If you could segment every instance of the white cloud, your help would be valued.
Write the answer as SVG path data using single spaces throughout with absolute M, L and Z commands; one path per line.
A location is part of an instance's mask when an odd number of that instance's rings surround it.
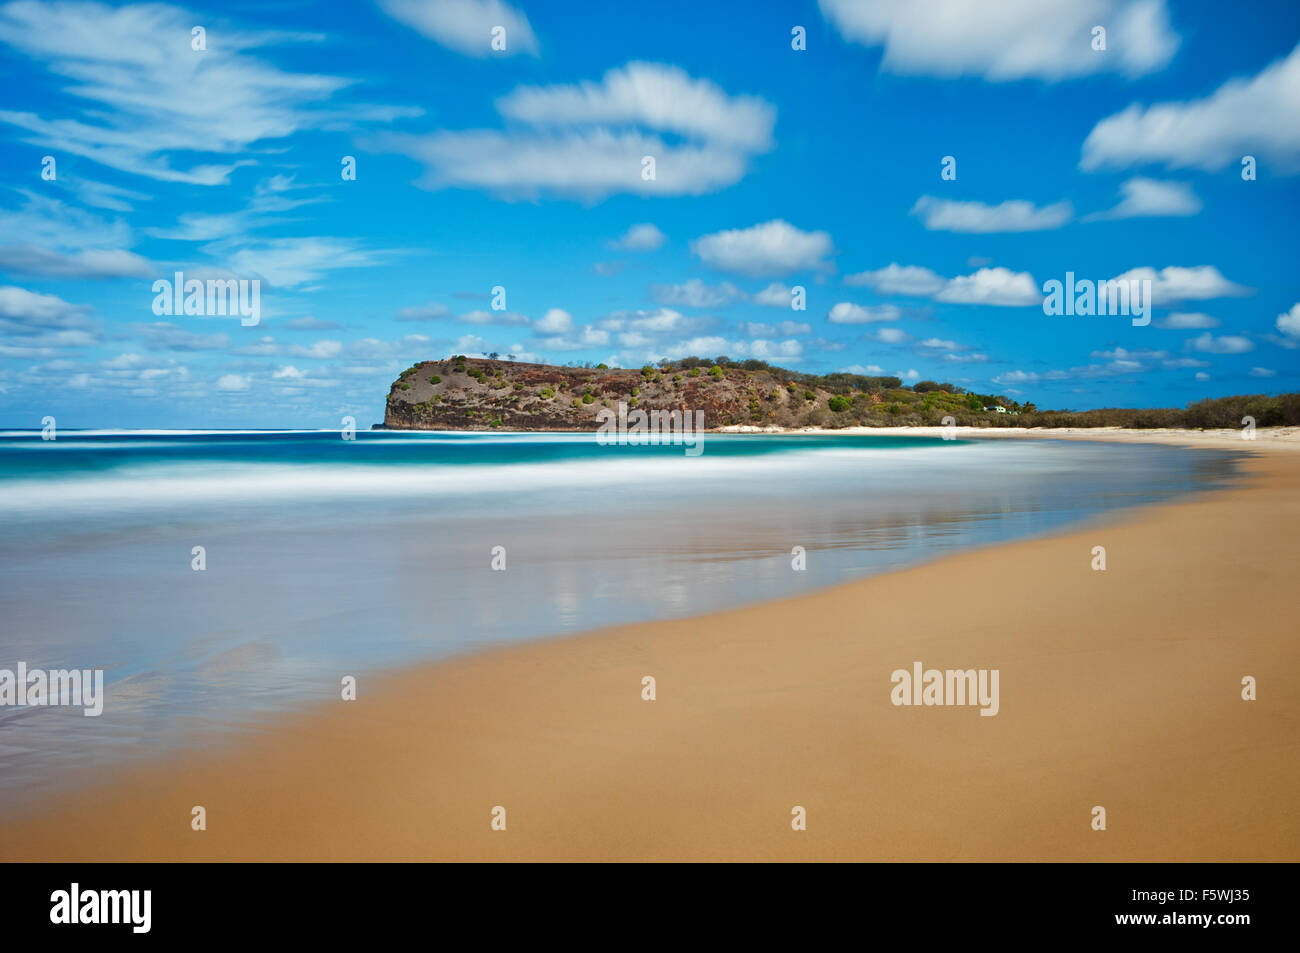
M 717 148 L 709 144 L 667 145 L 660 137 L 600 128 L 540 137 L 485 131 L 435 133 L 424 137 L 391 135 L 380 141 L 426 165 L 425 174 L 416 184 L 430 190 L 452 187 L 482 188 L 512 198 L 534 198 L 544 193 L 593 201 L 618 193 L 677 196 L 705 194 L 732 185 L 744 176 L 748 158 L 733 150 Z M 643 156 L 656 157 L 656 179 L 650 180 L 642 177 Z
M 40 294 L 12 285 L 0 287 L 0 356 L 29 359 L 50 358 L 66 350 L 99 345 L 100 336 L 86 316 L 89 308 L 69 303 L 55 295 Z M 0 374 L 0 386 L 4 375 Z
M 1162 329 L 1177 330 L 1204 329 L 1218 327 L 1221 322 L 1217 319 L 1207 314 L 1196 312 L 1174 312 L 1153 322 L 1155 326 Z
M 687 323 L 683 315 L 671 308 L 659 308 L 652 311 L 639 310 L 615 312 L 601 319 L 598 323 L 601 328 L 610 331 L 633 331 L 655 333 L 680 332 Z
M 863 365 L 855 364 L 840 368 L 840 372 L 845 373 L 867 376 L 877 376 L 885 374 L 883 368 L 877 365 Z
M 918 297 L 927 297 L 940 291 L 947 285 L 947 280 L 930 269 L 919 266 L 903 266 L 893 263 L 885 268 L 873 271 L 866 271 L 847 276 L 844 280 L 845 284 L 852 286 L 868 286 L 882 294 L 893 294 Z
M 444 131 L 422 136 L 389 134 L 377 142 L 424 163 L 426 172 L 417 184 L 424 188 L 465 187 L 483 188 L 510 198 L 533 198 L 545 193 L 591 201 L 619 193 L 650 195 L 700 195 L 732 185 L 744 176 L 751 156 L 771 148 L 775 109 L 764 100 L 750 96 L 730 96 L 710 80 L 693 78 L 682 69 L 668 65 L 635 62 L 608 71 L 599 83 L 518 88 L 496 102 L 501 116 L 523 127 L 504 132 L 489 130 Z M 650 155 L 655 160 L 655 177 L 644 176 L 642 158 Z M 658 133 L 673 137 L 670 145 Z
M 55 295 L 38 293 L 12 285 L 0 287 L 0 331 L 12 333 L 33 333 L 55 329 L 84 328 L 87 324 L 85 316 L 89 309 L 85 306 L 73 305 Z
M 891 304 L 872 305 L 864 306 L 848 302 L 839 302 L 831 308 L 827 316 L 829 322 L 839 324 L 857 324 L 894 321 L 899 319 L 902 313 L 899 308 Z
M 319 36 L 251 31 L 228 27 L 213 31 L 206 50 L 198 54 L 189 47 L 195 16 L 181 8 L 158 4 L 138 4 L 115 7 L 91 2 L 37 3 L 21 0 L 0 7 L 0 40 L 59 76 L 64 92 L 88 103 L 83 117 L 51 119 L 28 111 L 0 110 L 0 120 L 27 131 L 27 142 L 56 153 L 78 155 L 120 171 L 164 181 L 204 185 L 225 184 L 232 170 L 255 161 L 246 157 L 254 143 L 285 138 L 300 130 L 330 123 L 384 120 L 419 112 L 350 104 L 345 111 L 324 109 L 321 105 L 350 81 L 321 74 L 285 72 L 247 53 L 250 49 L 275 43 L 319 41 Z M 172 167 L 171 153 L 192 155 L 197 151 L 242 157 L 227 163 Z
M 830 235 L 823 231 L 806 232 L 782 220 L 773 220 L 743 229 L 726 230 L 699 237 L 690 243 L 691 251 L 712 268 L 751 276 L 780 275 L 806 269 L 823 269 L 829 266 L 826 257 L 834 251 Z
M 123 249 L 104 250 L 94 249 L 66 253 L 29 246 L 7 246 L 0 248 L 0 270 L 18 274 L 55 278 L 80 279 L 127 277 L 153 277 L 159 269 L 141 256 Z
M 386 0 L 379 0 L 379 7 L 391 17 L 411 27 L 424 36 L 451 50 L 473 57 L 506 56 L 522 53 L 538 56 L 538 41 L 524 12 L 500 0 Z M 504 28 L 505 50 L 492 49 L 493 29 L 499 26 Z
M 1291 338 L 1300 338 L 1300 301 L 1287 311 L 1279 315 L 1276 319 L 1275 325 L 1279 332 Z
M 1114 208 L 1086 216 L 1084 221 L 1112 220 L 1140 217 L 1182 217 L 1196 215 L 1204 205 L 1187 183 L 1154 180 L 1143 177 L 1134 177 L 1121 184 L 1121 200 Z
M 695 79 L 679 67 L 633 61 L 621 69 L 610 69 L 598 84 L 588 81 L 576 85 L 520 86 L 498 101 L 498 109 L 504 117 L 538 126 L 570 127 L 589 124 L 606 125 L 635 125 L 688 138 L 729 145 L 746 150 L 760 151 L 770 148 L 775 112 L 772 106 L 756 96 L 729 97 L 721 88 L 707 79 Z
M 1167 102 L 1144 107 L 1136 103 L 1098 123 L 1084 141 L 1080 166 L 1087 171 L 1103 168 L 1121 168 L 1149 162 L 1173 168 L 1197 168 L 1213 172 L 1238 163 L 1244 155 L 1252 155 L 1286 173 L 1300 170 L 1300 74 L 1300 45 L 1286 57 L 1269 65 L 1254 77 L 1231 79 L 1206 98 L 1183 102 Z
M 914 205 L 909 214 L 921 217 L 926 229 L 962 233 L 998 233 L 1040 231 L 1058 228 L 1069 222 L 1073 216 L 1073 206 L 1065 200 L 1041 208 L 1026 200 L 1007 200 L 995 206 L 976 201 L 958 201 L 922 196 Z
M 949 280 L 943 290 L 934 296 L 935 300 L 944 302 L 1006 306 L 1041 304 L 1043 299 L 1038 285 L 1029 273 L 1015 273 L 1004 267 L 980 268 L 973 275 L 955 277 Z
M 318 340 L 309 346 L 295 345 L 290 346 L 289 353 L 295 356 L 316 359 L 329 359 L 337 357 L 342 353 L 343 347 L 341 342 L 334 340 Z
M 113 211 L 124 212 L 134 211 L 130 201 L 146 201 L 151 197 L 139 192 L 65 173 L 61 170 L 56 182 L 60 185 L 71 190 L 84 205 Z
M 605 330 L 588 326 L 583 326 L 577 329 L 576 335 L 566 334 L 538 339 L 537 346 L 543 350 L 562 351 L 569 351 L 580 350 L 593 347 L 604 347 L 610 343 L 610 334 Z
M 1210 375 L 1204 372 L 1197 372 L 1194 376 L 1195 380 L 1199 382 L 1209 381 Z
M 453 349 L 452 353 L 456 354 L 477 355 L 482 355 L 487 353 L 487 342 L 481 337 L 474 335 L 464 335 L 458 339 Z
M 650 360 L 666 358 L 672 359 L 689 356 L 715 356 L 725 354 L 733 359 L 740 357 L 768 360 L 796 358 L 802 356 L 803 346 L 796 338 L 779 341 L 764 339 L 745 340 L 741 339 L 730 339 L 720 336 L 701 336 L 678 342 L 648 353 Z
M 1026 272 L 1014 272 L 1004 267 L 984 267 L 969 275 L 948 279 L 922 266 L 901 266 L 895 263 L 882 269 L 854 274 L 845 279 L 846 284 L 868 286 L 882 294 L 893 294 L 916 297 L 930 297 L 940 302 L 1005 306 L 1024 306 L 1041 303 L 1042 296 L 1032 275 Z
M 658 227 L 651 223 L 644 223 L 631 226 L 623 236 L 610 243 L 611 247 L 622 250 L 638 252 L 656 250 L 662 246 L 666 240 L 666 236 Z
M 773 282 L 753 296 L 752 300 L 756 303 L 764 306 L 789 308 L 791 306 L 793 290 L 785 285 Z
M 1208 265 L 1186 267 L 1170 266 L 1157 270 L 1148 266 L 1131 269 L 1116 277 L 1113 281 L 1150 281 L 1152 301 L 1157 306 L 1184 300 L 1203 300 L 1227 297 L 1240 297 L 1250 293 L 1251 289 L 1228 280 L 1216 267 Z
M 874 336 L 883 343 L 894 344 L 900 344 L 905 342 L 910 339 L 909 335 L 900 329 L 891 327 L 877 329 Z
M 168 322 L 155 322 L 147 324 L 133 324 L 131 329 L 137 332 L 150 350 L 162 350 L 187 352 L 222 349 L 229 345 L 229 336 L 223 333 L 203 334 L 191 331 Z
M 662 304 L 699 308 L 711 308 L 724 306 L 745 297 L 745 293 L 729 282 L 724 282 L 718 286 L 709 286 L 699 279 L 691 279 L 680 285 L 657 285 L 652 289 L 656 300 Z
M 759 322 L 742 322 L 739 326 L 740 330 L 748 337 L 755 338 L 765 338 L 803 334 L 810 334 L 813 328 L 809 323 L 787 320 L 774 324 L 770 324 Z
M 292 287 L 319 279 L 329 271 L 342 268 L 369 267 L 379 263 L 375 255 L 348 239 L 325 237 L 295 237 L 270 239 L 245 243 L 238 240 L 228 243 L 214 243 L 204 248 L 206 252 L 227 258 L 231 272 L 241 277 L 259 277 L 274 287 Z
M 549 334 L 563 334 L 572 330 L 574 325 L 571 314 L 561 309 L 551 308 L 534 324 L 535 332 Z
M 56 199 L 20 188 L 24 201 L 20 210 L 0 210 L 0 240 L 21 240 L 21 244 L 0 246 L 0 269 L 13 273 L 62 278 L 150 277 L 159 267 L 127 249 L 134 241 L 131 228 L 119 219 L 109 220 Z
M 1207 353 L 1220 354 L 1236 354 L 1248 352 L 1254 349 L 1254 344 L 1247 338 L 1241 336 L 1231 335 L 1216 337 L 1207 332 L 1187 342 L 1196 350 Z
M 1119 359 L 1103 364 L 1092 364 L 1070 368 L 1066 370 L 1053 369 L 1042 373 L 1016 370 L 999 374 L 992 378 L 992 382 L 998 386 L 1062 381 L 1069 380 L 1092 380 L 1145 372 L 1150 369 L 1137 360 Z
M 235 392 L 247 390 L 250 383 L 250 377 L 246 375 L 228 374 L 220 377 L 217 381 L 217 388 L 222 391 Z
M 1277 376 L 1278 371 L 1256 366 L 1258 367 L 1252 367 L 1248 373 L 1249 377 L 1262 378 L 1269 378 Z
M 291 365 L 282 365 L 272 374 L 272 378 L 276 380 L 294 380 L 304 378 L 306 373 Z
M 910 369 L 905 371 L 900 371 L 895 375 L 905 380 L 915 381 L 919 379 L 920 375 L 918 371 L 914 369 Z
M 950 77 L 972 75 L 996 82 L 1030 78 L 1053 81 L 1111 70 L 1133 78 L 1159 69 L 1168 63 L 1179 46 L 1179 37 L 1171 31 L 1164 0 L 1003 0 L 982 5 L 964 0 L 818 0 L 823 16 L 849 41 L 885 48 L 880 68 L 886 72 Z M 1106 25 L 1108 50 L 1101 52 L 1091 49 L 1091 29 L 1098 24 Z
M 941 339 L 932 337 L 919 342 L 920 347 L 938 350 L 954 351 L 961 350 L 962 346 L 956 342 L 951 340 Z

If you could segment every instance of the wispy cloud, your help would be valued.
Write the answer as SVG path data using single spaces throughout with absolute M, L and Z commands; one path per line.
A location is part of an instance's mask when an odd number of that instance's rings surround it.
M 246 157 L 257 143 L 286 138 L 300 129 L 414 115 L 418 110 L 352 105 L 345 110 L 322 105 L 351 82 L 336 76 L 284 71 L 248 52 L 262 46 L 320 41 L 320 36 L 261 31 L 211 24 L 206 50 L 192 50 L 191 30 L 200 18 L 180 8 L 155 3 L 112 7 L 90 2 L 42 3 L 18 0 L 0 8 L 0 40 L 67 81 L 66 93 L 88 104 L 79 118 L 53 118 L 27 111 L 0 110 L 0 121 L 27 131 L 26 142 L 84 157 L 116 170 L 161 181 L 205 185 L 225 184 L 234 169 L 255 161 Z M 229 162 L 173 165 L 176 156 L 192 156 L 198 146 L 206 153 L 241 157 Z
M 962 233 L 997 233 L 1038 231 L 1058 228 L 1069 222 L 1073 216 L 1072 204 L 1064 201 L 1041 207 L 1024 200 L 1008 200 L 994 206 L 975 201 L 956 201 L 924 196 L 913 205 L 911 214 L 921 218 L 926 229 Z
M 1214 172 L 1237 163 L 1247 154 L 1272 163 L 1281 172 L 1300 173 L 1300 95 L 1300 45 L 1289 54 L 1252 77 L 1231 79 L 1206 98 L 1180 102 L 1166 102 L 1145 107 L 1136 103 L 1096 124 L 1084 142 L 1080 167 L 1086 171 L 1156 163 L 1171 168 L 1196 168 Z
M 511 198 L 530 198 L 547 194 L 593 201 L 618 193 L 648 195 L 699 195 L 732 185 L 744 176 L 751 156 L 770 148 L 776 109 L 756 96 L 730 96 L 710 80 L 693 78 L 678 66 L 635 62 L 607 72 L 599 83 L 518 88 L 497 102 L 498 114 L 521 127 L 505 131 L 485 130 L 443 131 L 425 135 L 390 134 L 374 139 L 375 145 L 405 154 L 424 164 L 426 171 L 417 184 L 428 189 L 455 187 L 481 188 Z M 646 157 L 654 160 L 654 175 L 650 175 Z M 663 133 L 680 140 L 668 143 Z
M 1112 70 L 1134 78 L 1157 70 L 1169 62 L 1179 46 L 1179 37 L 1171 30 L 1164 0 L 1000 0 L 996 3 L 977 4 L 964 0 L 818 0 L 822 13 L 846 40 L 884 48 L 881 70 L 901 74 L 919 74 L 948 77 L 974 75 L 996 82 L 1032 78 L 1054 81 Z M 1094 51 L 1089 41 L 1093 26 L 1106 23 L 1109 39 L 1106 51 Z
M 536 56 L 539 51 L 538 41 L 524 11 L 499 0 L 379 0 L 379 7 L 391 17 L 411 27 L 424 36 L 447 48 L 471 57 L 506 56 L 522 53 Z M 493 29 L 503 28 L 503 49 L 493 49 Z
M 1084 221 L 1123 219 L 1141 217 L 1184 217 L 1194 215 L 1201 211 L 1203 204 L 1188 183 L 1162 181 L 1141 177 L 1134 177 L 1121 184 L 1121 200 L 1114 208 L 1084 217 Z

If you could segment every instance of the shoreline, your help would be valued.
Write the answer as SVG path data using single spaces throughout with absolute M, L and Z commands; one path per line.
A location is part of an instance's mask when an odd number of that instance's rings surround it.
M 1300 450 L 1300 428 L 1291 426 L 1258 428 L 1254 440 L 1243 439 L 1241 428 L 1199 429 L 1156 428 L 1144 429 L 1113 427 L 1078 428 L 971 427 L 913 426 L 877 427 L 860 426 L 839 428 L 807 427 L 787 428 L 741 424 L 701 430 L 702 435 L 786 436 L 791 435 L 917 436 L 943 438 L 949 432 L 957 439 L 1069 439 L 1105 442 L 1148 443 L 1184 446 L 1203 446 L 1247 451 L 1260 448 Z M 568 430 L 558 429 L 512 430 L 503 428 L 474 430 L 438 430 L 399 428 L 375 425 L 369 432 L 406 434 L 439 433 L 510 435 L 529 435 L 536 434 L 568 435 L 596 434 L 596 430 Z
M 1117 513 L 1112 523 L 970 551 L 804 595 L 670 622 L 632 624 L 504 648 L 361 681 L 357 699 L 294 713 L 232 742 L 127 773 L 109 785 L 52 800 L 48 811 L 0 824 L 0 858 L 12 860 L 313 859 L 507 859 L 1300 860 L 1300 704 L 1285 689 L 1300 673 L 1287 596 L 1299 523 L 1300 440 L 1260 430 L 1256 442 L 1225 434 L 1082 431 L 1075 438 L 1222 446 L 1245 451 L 1243 484 Z M 890 673 L 920 660 L 928 667 L 1001 669 L 1001 712 L 986 719 L 970 708 L 897 708 L 890 704 Z M 1238 681 L 1246 673 L 1259 679 L 1259 701 L 1242 702 Z M 1108 546 L 1108 572 L 1090 571 L 1092 544 Z M 190 807 L 207 807 L 208 831 L 190 831 Z M 1109 830 L 1091 831 L 1089 811 L 1106 805 Z M 808 809 L 808 830 L 790 830 L 793 805 Z M 507 807 L 507 831 L 491 831 L 489 811 Z M 641 677 L 656 677 L 658 699 L 641 701 Z

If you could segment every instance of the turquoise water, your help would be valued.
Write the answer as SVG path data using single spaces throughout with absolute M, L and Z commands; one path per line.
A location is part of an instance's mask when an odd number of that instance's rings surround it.
M 947 441 L 916 436 L 706 435 L 701 456 L 687 456 L 682 446 L 603 446 L 590 434 L 479 434 L 360 432 L 353 441 L 323 432 L 155 433 L 64 432 L 46 442 L 35 432 L 9 431 L 0 442 L 0 667 L 103 668 L 107 699 L 99 719 L 72 709 L 0 708 L 0 805 L 18 811 L 54 788 L 95 780 L 123 760 L 255 725 L 273 713 L 314 700 L 337 699 L 342 676 L 366 674 L 505 643 L 624 622 L 664 619 L 784 596 L 929 559 L 953 550 L 1051 531 L 1097 514 L 1219 484 L 1233 476 L 1233 454 L 1172 448 L 1040 441 Z M 806 571 L 792 570 L 793 547 L 806 550 Z M 192 569 L 195 546 L 205 548 L 206 569 Z M 505 571 L 493 570 L 494 548 L 504 547 Z

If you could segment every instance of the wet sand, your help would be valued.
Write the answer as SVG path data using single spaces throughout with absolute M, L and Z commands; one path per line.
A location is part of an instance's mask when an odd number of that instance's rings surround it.
M 1111 516 L 1067 534 L 982 549 L 799 597 L 684 620 L 627 626 L 500 650 L 361 681 L 357 697 L 285 716 L 219 746 L 195 750 L 53 801 L 39 814 L 0 822 L 0 860 L 510 860 L 1300 860 L 1300 632 L 1293 606 L 1300 518 L 1300 456 L 1295 436 L 1264 432 L 1252 444 L 1231 430 L 1223 435 L 1085 433 L 1089 439 L 1155 439 L 1249 450 L 1243 485 Z M 975 707 L 895 707 L 890 674 L 918 661 L 927 668 L 998 669 L 1000 711 L 982 718 Z M 1242 676 L 1258 680 L 1258 701 L 1242 700 Z M 207 830 L 191 830 L 193 806 L 206 807 Z M 791 830 L 793 807 L 806 808 L 807 830 Z M 1094 546 L 1106 547 L 1107 571 L 1092 570 Z M 641 700 L 645 675 L 656 678 L 657 700 Z M 1092 830 L 1093 807 L 1105 807 L 1107 830 Z M 506 830 L 491 829 L 496 806 L 506 808 Z

